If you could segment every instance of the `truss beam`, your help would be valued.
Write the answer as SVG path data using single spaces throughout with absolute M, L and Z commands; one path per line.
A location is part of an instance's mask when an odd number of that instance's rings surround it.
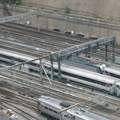
M 93 41 L 85 43 L 78 45 L 76 45 L 67 49 L 58 51 L 59 52 L 52 53 L 53 56 L 61 57 L 65 57 L 73 54 L 76 53 L 85 52 L 83 51 L 88 50 L 93 48 L 97 48 L 98 46 L 110 44 L 114 44 L 116 40 L 116 38 L 114 37 L 110 38 L 103 38 Z
M 23 19 L 34 16 L 39 16 L 41 14 L 38 12 L 28 12 L 30 13 L 26 13 L 12 16 L 1 18 L 0 19 L 0 23 L 10 22 L 11 21 Z

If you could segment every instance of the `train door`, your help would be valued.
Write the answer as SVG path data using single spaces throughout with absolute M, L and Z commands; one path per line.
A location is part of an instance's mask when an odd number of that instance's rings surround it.
M 40 104 L 41 104 L 38 100 L 37 105 L 38 111 L 42 111 L 40 109 Z
M 120 96 L 120 82 L 117 82 L 115 88 L 115 89 L 117 96 Z

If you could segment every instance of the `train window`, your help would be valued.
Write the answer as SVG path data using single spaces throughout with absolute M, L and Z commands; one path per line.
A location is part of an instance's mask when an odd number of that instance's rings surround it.
M 53 112 L 57 113 L 57 111 L 55 111 Z
M 89 78 L 89 79 L 85 77 L 83 77 L 69 73 L 63 72 L 62 70 L 62 74 L 63 74 L 74 77 L 77 79 L 77 78 L 80 79 L 91 82 L 99 84 L 105 86 L 105 83 L 99 81 L 95 81 L 95 80 Z M 73 83 L 75 83 L 74 81 Z
M 67 115 L 64 115 L 64 117 L 67 117 Z
M 54 110 L 50 109 L 48 110 L 52 111 Z
M 120 89 L 120 86 L 118 84 L 117 87 L 118 88 Z
M 12 59 L 12 57 L 11 56 L 3 55 L 5 54 L 0 54 L 0 56 L 5 58 Z
M 82 112 L 87 112 L 85 110 L 81 109 Z
M 112 86 L 112 84 L 106 84 L 106 88 L 107 87 L 111 88 Z
M 71 118 L 70 115 L 66 114 L 65 113 L 64 117 L 69 118 Z
M 71 119 L 75 120 L 75 116 L 71 116 Z
M 45 109 L 49 109 L 48 108 L 44 106 Z
M 30 65 L 35 66 L 40 66 L 35 63 L 29 63 Z

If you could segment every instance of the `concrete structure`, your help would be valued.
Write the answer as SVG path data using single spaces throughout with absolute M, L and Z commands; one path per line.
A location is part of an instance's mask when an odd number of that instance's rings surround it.
M 120 44 L 120 28 L 118 29 L 112 29 L 108 27 L 105 28 L 104 25 L 101 27 L 99 26 L 99 22 L 101 19 L 99 19 L 95 18 L 97 23 L 98 23 L 97 26 L 91 25 L 91 23 L 85 24 L 84 18 L 83 21 L 84 22 L 75 22 L 77 21 L 73 19 L 77 17 L 74 17 L 72 18 L 74 22 L 72 22 L 70 21 L 71 17 L 66 16 L 69 15 L 64 13 L 64 12 L 61 14 L 58 13 L 60 12 L 56 12 L 52 10 L 51 10 L 50 14 L 49 12 L 43 12 L 48 10 L 50 9 L 43 9 L 40 7 L 38 7 L 42 9 L 40 9 L 40 14 L 42 13 L 43 16 L 40 17 L 38 21 L 37 17 L 29 18 L 28 18 L 24 20 L 16 21 L 20 23 L 20 22 L 26 25 L 28 20 L 31 26 L 32 25 L 36 27 L 38 27 L 38 23 L 39 21 L 40 28 L 51 29 L 53 30 L 54 28 L 59 29 L 60 29 L 61 32 L 72 31 L 74 31 L 74 34 L 84 34 L 86 38 L 90 36 L 99 38 L 104 37 L 109 37 L 116 36 L 117 40 L 116 43 Z M 8 6 L 9 9 L 12 13 L 12 15 L 17 15 L 22 13 L 29 12 L 37 10 L 37 8 L 28 7 L 20 6 Z M 38 6 L 43 4 L 44 5 L 48 5 L 44 3 L 49 3 L 49 5 L 53 6 L 55 5 L 57 8 L 57 4 L 56 6 L 55 3 L 58 4 L 58 0 L 51 0 L 50 3 L 45 0 L 44 1 L 39 0 L 39 4 L 36 4 L 38 3 L 38 0 L 37 1 L 35 0 L 34 1 L 30 0 L 26 0 L 23 2 L 28 3 L 37 3 L 32 5 L 36 5 Z M 4 13 L 4 16 L 7 16 L 7 12 L 4 11 L 1 6 L 0 13 L 0 15 L 2 18 Z M 117 24 L 114 20 L 115 23 L 109 23 L 115 25 L 119 27 L 120 25 L 120 24 L 118 21 Z M 65 5 L 62 4 L 63 2 L 64 1 L 59 1 L 62 3 L 58 5 L 62 7 L 61 8 Z M 104 21 L 107 23 L 109 22 L 108 21 Z M 79 2 L 83 0 L 79 0 L 78 2 Z M 54 1 L 54 5 L 52 5 L 52 4 Z M 82 3 L 83 5 L 82 1 L 80 5 L 80 7 Z M 76 15 L 78 14 L 74 14 L 72 15 Z M 96 16 L 100 16 L 98 15 L 96 14 Z M 102 19 L 104 20 L 106 20 L 107 19 Z M 101 1 L 97 2 L 100 3 L 100 2 Z M 79 19 L 79 18 L 80 17 L 76 18 Z M 70 1 L 72 0 L 68 0 Z M 64 4 L 66 5 L 68 4 Z M 55 9 L 54 7 L 53 9 Z M 90 15 L 92 15 L 91 13 Z M 74 3 L 75 5 L 75 2 Z
M 68 6 L 70 9 L 75 10 L 86 12 L 96 16 L 96 17 L 98 16 L 102 17 L 100 16 L 107 18 L 118 18 L 119 20 L 120 16 L 120 12 L 119 14 L 120 9 L 119 4 L 120 6 L 120 1 L 118 0 L 22 0 L 22 1 L 23 4 L 27 4 L 31 6 L 35 5 L 46 6 L 44 7 L 48 6 L 58 8 L 62 8 L 62 9 L 66 6 Z

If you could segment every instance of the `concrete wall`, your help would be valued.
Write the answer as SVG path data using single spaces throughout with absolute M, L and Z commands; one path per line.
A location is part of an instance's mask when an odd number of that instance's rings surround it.
M 42 5 L 54 7 L 59 8 L 64 8 L 65 6 L 69 6 L 70 9 L 75 10 L 87 12 L 92 14 L 96 16 L 101 16 L 107 18 L 114 18 L 114 17 L 119 19 L 120 17 L 120 0 L 22 0 L 23 5 L 24 4 L 35 5 L 39 6 L 37 5 Z
M 120 19 L 120 0 L 33 0 L 22 0 L 23 5 L 24 4 L 28 4 L 32 6 L 32 5 L 41 6 L 47 7 L 47 6 L 59 8 L 63 9 L 66 5 L 67 6 L 72 10 L 76 10 L 81 11 L 84 13 L 89 13 L 89 14 L 97 17 L 99 16 L 105 19 L 108 18 L 114 18 L 118 20 Z M 41 18 L 41 27 L 47 28 L 50 29 L 57 28 L 62 30 L 63 31 L 69 31 L 74 30 L 76 34 L 81 33 L 85 34 L 87 36 L 97 36 L 95 37 L 114 36 L 114 34 L 117 38 L 117 43 L 120 44 L 120 32 L 118 31 L 110 30 L 103 28 L 96 27 L 79 24 L 75 23 L 71 23 L 63 21 L 60 21 L 48 18 Z
M 41 28 L 49 29 L 53 29 L 55 28 L 59 29 L 63 32 L 69 31 L 73 30 L 75 33 L 76 34 L 84 34 L 86 36 L 95 36 L 99 38 L 103 37 L 107 37 L 108 35 L 108 37 L 115 36 L 117 37 L 117 43 L 120 44 L 120 31 L 118 31 L 110 29 L 108 31 L 108 29 L 92 26 L 86 25 L 75 23 L 69 22 L 62 20 L 61 21 L 56 19 L 48 18 L 44 17 L 40 17 L 39 21 L 40 27 Z M 14 15 L 26 12 L 30 12 L 31 10 L 31 8 L 29 8 L 18 6 L 14 6 L 10 9 L 12 13 L 12 15 Z M 31 17 L 33 18 L 29 18 L 17 21 L 17 22 L 21 22 L 25 24 L 26 24 L 29 19 L 30 23 L 30 24 L 36 27 L 38 26 L 37 23 L 37 17 Z M 2 17 L 7 15 L 7 13 L 1 9 L 0 10 L 0 16 Z M 51 15 L 52 17 L 52 14 L 47 13 L 43 13 L 45 14 L 50 16 Z M 58 14 L 57 14 L 53 16 L 58 16 Z
M 2 18 L 8 16 L 7 12 L 2 9 L 0 9 L 0 18 Z

